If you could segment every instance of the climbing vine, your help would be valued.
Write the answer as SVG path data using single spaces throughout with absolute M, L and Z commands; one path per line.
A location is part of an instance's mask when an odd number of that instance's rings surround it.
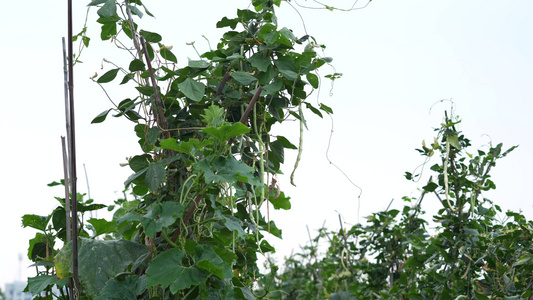
M 386 210 L 373 213 L 366 217 L 366 224 L 356 224 L 349 228 L 343 228 L 343 221 L 339 231 L 330 231 L 322 227 L 317 236 L 299 252 L 285 260 L 281 266 L 272 261 L 270 270 L 259 282 L 269 299 L 488 299 L 530 299 L 532 292 L 533 273 L 530 268 L 533 263 L 531 236 L 533 232 L 533 221 L 529 221 L 519 213 L 509 211 L 504 213 L 500 206 L 485 197 L 482 193 L 496 188 L 489 174 L 497 161 L 509 154 L 516 146 L 504 150 L 502 144 L 489 144 L 486 150 L 470 150 L 470 141 L 457 128 L 461 121 L 453 116 L 445 116 L 440 127 L 436 129 L 437 135 L 431 145 L 424 144 L 417 150 L 428 162 L 432 159 L 440 160 L 429 168 L 435 173 L 423 187 L 418 198 L 402 197 L 403 207 L 397 210 L 391 202 Z M 429 219 L 424 217 L 423 207 L 434 206 L 427 201 L 436 201 L 441 208 Z M 409 180 L 415 180 L 420 174 L 406 172 L 405 177 Z M 326 253 L 319 253 L 320 244 L 327 244 Z
M 126 66 L 106 59 L 110 68 L 101 76 L 96 75 L 91 79 L 105 90 L 112 81 L 133 88 L 122 100 L 110 99 L 114 106 L 95 117 L 91 123 L 103 123 L 109 115 L 131 120 L 141 153 L 127 159 L 132 173 L 125 181 L 124 197 L 108 208 L 113 212 L 113 221 L 92 218 L 84 222 L 80 218 L 80 237 L 78 249 L 80 290 L 74 290 L 76 299 L 188 299 L 192 298 L 255 299 L 254 285 L 262 276 L 257 265 L 258 255 L 275 251 L 264 236 L 271 235 L 281 238 L 281 230 L 260 209 L 267 204 L 277 209 L 290 209 L 290 198 L 281 191 L 274 177 L 281 172 L 286 149 L 301 151 L 303 138 L 296 146 L 284 136 L 271 134 L 271 128 L 290 119 L 300 121 L 300 136 L 306 126 L 305 108 L 318 116 L 334 113 L 323 103 L 316 107 L 306 100 L 320 82 L 317 70 L 333 59 L 317 54 L 324 48 L 310 35 L 299 36 L 290 29 L 278 27 L 275 8 L 281 5 L 281 0 L 253 0 L 251 9 L 238 10 L 234 18 L 223 17 L 215 26 L 227 29 L 215 48 L 201 54 L 199 60 L 189 60 L 185 66 L 180 65 L 171 47 L 165 45 L 160 34 L 143 29 L 138 22 L 145 15 L 153 16 L 141 0 L 93 0 L 88 7 L 96 7 L 102 40 L 109 40 L 131 60 Z M 50 216 L 25 215 L 22 224 L 41 231 L 31 243 L 29 255 L 38 268 L 38 276 L 29 279 L 28 290 L 37 295 L 52 293 L 51 286 L 64 287 L 72 275 L 72 247 L 65 237 L 66 220 L 60 216 L 64 211 L 64 199 L 58 198 L 60 205 Z M 86 25 L 76 37 L 81 43 L 80 49 L 89 46 Z M 54 247 L 61 241 L 65 244 L 60 251 Z M 90 209 L 99 209 L 105 206 L 90 204 Z M 68 295 L 61 289 L 60 299 Z

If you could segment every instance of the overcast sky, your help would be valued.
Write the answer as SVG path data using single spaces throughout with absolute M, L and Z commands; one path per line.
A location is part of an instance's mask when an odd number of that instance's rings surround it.
M 305 133 L 303 158 L 295 177 L 296 187 L 292 187 L 286 178 L 281 178 L 281 187 L 292 199 L 292 209 L 287 212 L 271 212 L 270 216 L 283 230 L 285 241 L 273 241 L 279 248 L 280 255 L 286 255 L 307 241 L 306 224 L 314 234 L 324 221 L 332 229 L 338 228 L 338 212 L 349 226 L 370 213 L 386 208 L 392 198 L 396 199 L 392 206 L 400 208 L 402 195 L 417 197 L 426 177 L 417 185 L 402 178 L 405 171 L 413 171 L 423 160 L 413 148 L 419 148 L 423 139 L 434 140 L 433 128 L 439 126 L 444 110 L 449 110 L 450 102 L 438 102 L 443 99 L 453 99 L 457 113 L 464 121 L 458 128 L 475 144 L 471 151 L 490 142 L 503 142 L 505 147 L 520 145 L 509 157 L 500 161 L 492 174 L 498 190 L 485 195 L 505 209 L 522 210 L 529 218 L 533 218 L 533 204 L 530 190 L 533 146 L 532 140 L 533 122 L 533 43 L 531 38 L 533 1 L 459 0 L 374 0 L 367 8 L 350 12 L 335 12 L 297 8 L 303 18 L 308 33 L 327 46 L 325 54 L 334 58 L 333 65 L 344 77 L 336 82 L 331 96 L 329 82 L 324 81 L 318 100 L 334 109 L 334 131 L 329 156 L 363 191 L 358 213 L 357 191 L 340 172 L 330 165 L 325 155 L 332 124 L 329 118 L 310 117 L 309 130 Z M 22 214 L 49 214 L 59 203 L 52 197 L 63 195 L 61 187 L 49 188 L 46 184 L 63 177 L 60 136 L 65 135 L 61 37 L 66 36 L 66 4 L 61 1 L 9 1 L 0 20 L 2 65 L 3 114 L 0 118 L 3 139 L 0 155 L 3 159 L 0 185 L 2 189 L 0 217 L 1 258 L 0 287 L 18 278 L 18 254 L 26 256 L 28 240 L 36 234 L 32 229 L 21 229 Z M 108 43 L 98 41 L 99 27 L 94 21 L 96 13 L 93 9 L 88 22 L 91 44 L 81 58 L 84 63 L 75 67 L 75 81 L 79 192 L 87 192 L 82 164 L 86 165 L 92 198 L 98 203 L 111 204 L 119 194 L 131 170 L 119 166 L 126 158 L 140 152 L 130 123 L 122 119 L 108 119 L 103 124 L 91 125 L 90 120 L 112 106 L 99 87 L 88 79 L 96 72 L 101 75 L 111 67 L 105 63 L 101 70 L 102 58 L 114 59 L 121 54 Z M 223 31 L 215 29 L 215 23 L 224 16 L 234 17 L 237 9 L 247 8 L 249 1 L 197 1 L 144 0 L 156 19 L 145 16 L 139 23 L 140 28 L 162 34 L 164 44 L 173 46 L 181 67 L 185 66 L 188 58 L 197 58 L 193 50 L 184 43 L 195 41 L 200 52 L 208 50 L 203 34 L 215 45 Z M 305 34 L 301 19 L 294 9 L 284 2 L 278 13 L 280 25 L 293 29 L 297 37 Z M 88 1 L 74 1 L 75 32 L 81 29 Z M 109 84 L 110 96 L 119 101 L 132 93 Z M 296 144 L 297 140 L 297 123 L 283 128 L 283 134 Z M 33 270 L 26 268 L 30 263 L 24 258 L 21 277 L 34 276 Z M 424 204 L 429 212 L 439 205 L 429 198 Z M 290 175 L 295 156 L 294 152 L 284 169 Z M 310 5 L 312 1 L 298 1 Z

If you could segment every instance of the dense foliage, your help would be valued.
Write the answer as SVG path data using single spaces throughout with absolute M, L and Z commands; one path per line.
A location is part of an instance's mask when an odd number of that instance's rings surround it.
M 235 18 L 223 17 L 217 24 L 217 28 L 229 28 L 215 48 L 201 55 L 199 60 L 189 60 L 186 66 L 180 67 L 171 48 L 164 45 L 160 34 L 141 29 L 133 18 L 151 14 L 140 0 L 118 2 L 114 0 L 94 0 L 88 6 L 97 6 L 102 40 L 111 40 L 132 59 L 125 68 L 107 60 L 114 67 L 93 80 L 101 86 L 119 78 L 120 84 L 133 86 L 132 93 L 118 104 L 95 117 L 93 123 L 102 123 L 110 113 L 131 121 L 139 141 L 140 153 L 130 158 L 128 163 L 133 173 L 125 182 L 127 192 L 109 209 L 114 211 L 113 220 L 91 218 L 84 221 L 84 213 L 105 207 L 78 196 L 80 235 L 78 253 L 81 290 L 75 290 L 76 298 L 89 299 L 156 299 L 179 298 L 255 299 L 253 285 L 261 276 L 257 264 L 257 255 L 275 251 L 264 237 L 265 233 L 281 237 L 281 231 L 275 223 L 261 213 L 261 207 L 269 202 L 276 209 L 290 209 L 289 199 L 278 187 L 275 177 L 284 161 L 284 149 L 301 149 L 301 139 L 298 147 L 284 137 L 271 135 L 271 128 L 291 118 L 300 121 L 300 135 L 306 126 L 304 114 L 306 108 L 320 117 L 333 111 L 323 103 L 315 107 L 305 99 L 319 86 L 318 68 L 330 62 L 332 58 L 320 57 L 315 50 L 324 48 L 308 35 L 297 37 L 289 28 L 278 28 L 275 9 L 282 1 L 252 0 L 253 9 L 238 10 Z M 72 247 L 66 238 L 65 199 L 57 198 L 61 205 L 49 216 L 27 215 L 23 216 L 23 226 L 40 230 L 31 241 L 28 256 L 36 263 L 38 275 L 28 280 L 28 290 L 37 295 L 51 293 L 51 286 L 64 287 L 72 275 Z M 87 47 L 90 41 L 85 27 L 75 38 Z M 68 297 L 61 288 L 59 298 Z M 329 79 L 337 78 L 340 74 L 330 74 Z M 55 248 L 64 243 L 62 250 Z
M 504 151 L 501 144 L 489 146 L 487 151 L 479 150 L 474 154 L 467 152 L 470 141 L 455 128 L 459 121 L 446 117 L 433 144 L 416 150 L 428 159 L 438 153 L 440 161 L 429 168 L 436 173 L 423 188 L 420 198 L 402 198 L 405 204 L 401 210 L 391 209 L 374 213 L 367 217 L 367 225 L 357 224 L 349 228 L 331 232 L 323 228 L 317 237 L 299 253 L 286 260 L 281 267 L 274 265 L 266 276 L 259 281 L 269 299 L 520 299 L 527 299 L 532 296 L 533 278 L 533 262 L 532 245 L 533 223 L 517 212 L 507 212 L 503 220 L 498 217 L 502 214 L 501 208 L 483 196 L 483 192 L 494 189 L 495 185 L 490 178 L 490 172 L 497 160 L 507 155 L 514 147 Z M 443 204 L 437 214 L 432 217 L 431 224 L 423 217 L 422 200 L 433 195 Z M 321 240 L 327 238 L 327 249 L 325 253 L 320 253 Z M 420 175 L 406 172 L 406 179 L 413 180 Z

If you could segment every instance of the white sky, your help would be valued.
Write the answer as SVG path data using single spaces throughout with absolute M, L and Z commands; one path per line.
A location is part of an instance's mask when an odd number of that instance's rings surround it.
M 531 37 L 533 2 L 526 0 L 504 1 L 458 0 L 434 1 L 412 0 L 375 0 L 365 9 L 348 13 L 301 9 L 307 31 L 327 47 L 326 55 L 334 58 L 334 67 L 345 76 L 334 84 L 333 96 L 329 96 L 329 83 L 325 80 L 319 100 L 334 109 L 334 134 L 329 155 L 363 190 L 359 215 L 357 209 L 357 190 L 326 160 L 325 153 L 331 125 L 329 119 L 310 117 L 309 131 L 305 135 L 302 161 L 296 175 L 297 189 L 289 185 L 287 178 L 281 178 L 282 188 L 292 199 L 292 209 L 287 212 L 271 212 L 271 217 L 284 232 L 284 241 L 273 241 L 279 248 L 280 255 L 286 255 L 307 241 L 306 225 L 315 233 L 325 220 L 330 229 L 338 228 L 338 212 L 349 225 L 371 213 L 383 209 L 395 198 L 394 207 L 400 207 L 402 196 L 417 196 L 426 176 L 416 185 L 402 178 L 405 171 L 413 171 L 423 160 L 413 149 L 420 147 L 421 140 L 433 140 L 433 127 L 438 127 L 448 103 L 432 105 L 440 100 L 454 98 L 456 113 L 464 119 L 459 128 L 478 146 L 488 143 L 490 137 L 494 143 L 503 142 L 505 147 L 520 144 L 519 148 L 494 168 L 493 177 L 498 189 L 487 196 L 505 209 L 522 210 L 529 218 L 533 217 L 533 203 L 529 185 L 533 181 L 532 170 L 533 90 L 533 45 Z M 63 195 L 60 187 L 50 188 L 45 185 L 63 176 L 60 135 L 65 135 L 61 37 L 66 36 L 66 2 L 29 0 L 9 2 L 0 21 L 3 70 L 0 75 L 3 89 L 4 111 L 0 119 L 4 139 L 0 151 L 3 162 L 0 180 L 2 208 L 0 212 L 1 267 L 0 287 L 18 278 L 18 253 L 26 254 L 29 240 L 36 231 L 20 228 L 22 214 L 49 214 L 58 204 L 53 197 Z M 111 67 L 100 70 L 101 58 L 115 59 L 118 52 L 107 42 L 98 42 L 99 26 L 95 23 L 93 10 L 88 24 L 91 44 L 82 57 L 84 63 L 75 68 L 75 87 L 79 191 L 87 191 L 82 164 L 87 166 L 92 198 L 98 203 L 111 204 L 122 189 L 122 184 L 131 172 L 118 166 L 125 158 L 140 153 L 130 122 L 111 118 L 102 124 L 91 125 L 90 120 L 111 106 L 100 88 L 88 79 L 96 72 L 102 74 Z M 173 45 L 181 67 L 196 54 L 184 43 L 194 41 L 201 53 L 209 49 L 201 35 L 206 35 L 214 47 L 222 31 L 215 29 L 215 23 L 224 16 L 234 17 L 237 9 L 247 8 L 248 0 L 231 1 L 198 0 L 194 1 L 144 0 L 156 19 L 146 16 L 138 23 L 142 29 L 162 33 L 164 44 Z M 305 35 L 297 12 L 284 3 L 278 13 L 281 25 L 293 29 L 297 36 Z M 75 31 L 81 29 L 88 1 L 75 1 Z M 131 91 L 119 89 L 112 83 L 107 85 L 112 97 L 119 101 L 131 95 Z M 283 128 L 283 134 L 293 142 L 297 142 L 297 123 Z M 24 268 L 31 263 L 24 259 L 22 278 L 34 275 L 33 270 Z M 427 211 L 439 206 L 433 198 L 423 202 Z M 285 168 L 285 174 L 291 174 L 294 152 Z

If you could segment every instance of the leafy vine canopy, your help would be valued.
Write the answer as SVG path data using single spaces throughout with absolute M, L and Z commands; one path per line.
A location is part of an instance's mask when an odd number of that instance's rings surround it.
M 253 285 L 261 276 L 257 263 L 257 255 L 275 251 L 263 234 L 270 234 L 281 238 L 281 231 L 269 217 L 262 214 L 261 207 L 270 202 L 275 209 L 290 209 L 290 198 L 280 190 L 275 178 L 281 171 L 286 149 L 298 150 L 297 167 L 303 142 L 293 143 L 283 136 L 271 134 L 272 127 L 291 119 L 300 122 L 300 136 L 307 125 L 304 113 L 306 109 L 319 116 L 333 113 L 331 108 L 323 104 L 313 105 L 308 100 L 311 93 L 321 85 L 317 70 L 333 59 L 317 54 L 324 48 L 310 35 L 296 36 L 291 29 L 278 26 L 275 8 L 281 5 L 281 0 L 253 0 L 250 9 L 239 9 L 233 18 L 223 17 L 215 26 L 227 30 L 215 47 L 181 68 L 171 46 L 165 46 L 161 34 L 142 29 L 137 23 L 143 15 L 152 15 L 141 0 L 93 0 L 88 6 L 96 8 L 101 40 L 113 42 L 130 61 L 124 66 L 108 61 L 113 68 L 91 79 L 105 90 L 110 82 L 133 87 L 123 100 L 110 99 L 114 106 L 95 117 L 91 123 L 103 123 L 109 114 L 131 121 L 141 149 L 127 161 L 132 173 L 124 182 L 127 193 L 108 209 L 115 209 L 112 221 L 93 218 L 86 221 L 80 218 L 79 274 L 83 297 L 98 299 L 122 299 L 117 295 L 158 299 L 173 295 L 177 297 L 217 297 L 227 299 L 254 299 Z M 37 294 L 53 285 L 66 286 L 65 278 L 72 277 L 72 246 L 67 243 L 61 251 L 53 250 L 56 238 L 65 242 L 66 221 L 58 215 L 64 212 L 64 199 L 59 198 L 61 205 L 49 217 L 25 216 L 23 224 L 41 231 L 33 242 L 46 250 L 38 255 L 29 250 L 29 257 L 47 267 L 29 282 L 29 290 Z M 89 47 L 86 25 L 75 38 L 82 47 Z M 81 207 L 93 201 L 83 202 L 83 195 L 78 196 Z M 56 215 L 54 227 L 47 227 L 47 223 Z

